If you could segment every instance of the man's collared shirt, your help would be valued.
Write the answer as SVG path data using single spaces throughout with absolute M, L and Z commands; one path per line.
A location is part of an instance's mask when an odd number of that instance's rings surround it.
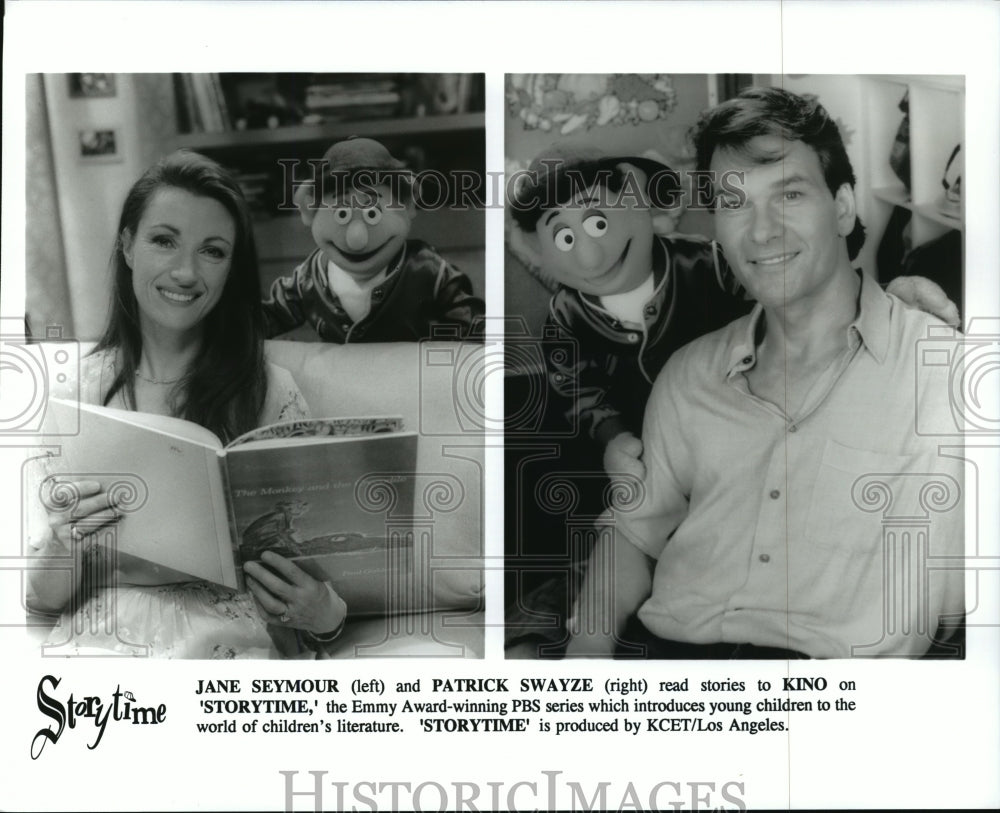
M 916 411 L 944 416 L 949 412 L 946 387 L 929 386 L 918 362 L 918 344 L 935 318 L 905 307 L 862 274 L 858 316 L 848 328 L 842 356 L 807 397 L 798 415 L 788 415 L 778 406 L 751 394 L 744 373 L 756 364 L 755 335 L 763 313 L 760 305 L 749 315 L 685 347 L 673 356 L 654 386 L 644 422 L 645 497 L 633 510 L 616 513 L 616 531 L 656 560 L 652 594 L 639 610 L 639 619 L 659 637 L 696 643 L 731 642 L 790 648 L 815 657 L 918 656 L 929 647 L 942 616 L 963 612 L 961 570 L 943 568 L 964 550 L 959 452 L 937 452 L 942 438 L 916 435 Z

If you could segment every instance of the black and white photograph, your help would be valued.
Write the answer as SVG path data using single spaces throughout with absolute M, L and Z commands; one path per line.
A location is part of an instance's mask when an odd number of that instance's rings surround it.
M 116 93 L 116 80 L 114 74 L 104 73 L 70 73 L 67 84 L 70 97 L 75 99 L 86 98 L 99 98 L 114 97 Z
M 481 450 L 475 426 L 459 425 L 451 395 L 476 366 L 484 308 L 484 88 L 482 74 L 121 74 L 116 111 L 129 131 L 76 129 L 92 113 L 81 99 L 65 100 L 63 74 L 25 76 L 31 208 L 27 218 L 26 347 L 40 357 L 71 356 L 40 394 L 41 436 L 38 458 L 24 468 L 25 555 L 40 563 L 24 580 L 27 624 L 45 654 L 213 659 L 391 657 L 394 651 L 431 657 L 483 657 Z M 120 162 L 102 172 L 66 160 L 65 148 L 78 132 L 81 157 Z M 420 409 L 438 410 L 438 435 L 423 434 Z M 442 453 L 464 439 L 464 454 Z
M 4 9 L 0 327 L 0 810 L 361 811 L 996 809 L 1000 806 L 1000 226 L 1000 6 L 991 0 L 684 0 L 523 2 L 192 0 L 9 0 Z
M 87 161 L 96 161 L 113 162 L 122 160 L 118 150 L 116 130 L 112 129 L 96 129 L 79 131 L 79 154 L 81 159 Z
M 964 555 L 964 466 L 950 380 L 980 376 L 986 368 L 962 345 L 964 76 L 513 74 L 506 76 L 506 160 L 512 177 L 506 260 L 507 314 L 520 317 L 507 382 L 507 423 L 522 442 L 507 455 L 505 482 L 515 499 L 507 501 L 507 656 L 702 659 L 964 657 L 964 588 L 962 574 L 941 564 Z

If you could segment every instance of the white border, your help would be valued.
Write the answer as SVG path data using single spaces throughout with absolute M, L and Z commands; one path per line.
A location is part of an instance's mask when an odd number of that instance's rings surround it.
M 665 735 L 652 746 L 647 738 L 419 735 L 314 739 L 194 736 L 196 679 L 334 674 L 343 679 L 370 676 L 592 675 L 597 683 L 608 676 L 781 677 L 788 665 L 715 664 L 691 670 L 660 664 L 635 668 L 611 663 L 527 664 L 501 661 L 498 632 L 490 631 L 486 663 L 410 662 L 297 664 L 53 661 L 9 656 L 2 672 L 0 807 L 7 809 L 279 809 L 284 802 L 278 770 L 328 770 L 332 780 L 538 781 L 541 770 L 560 770 L 576 781 L 631 781 L 648 787 L 658 781 L 745 781 L 745 800 L 753 807 L 996 806 L 1000 801 L 998 780 L 997 631 L 969 630 L 970 656 L 964 663 L 883 662 L 811 664 L 809 672 L 858 680 L 862 712 L 814 718 L 796 725 L 790 734 L 716 738 Z M 24 74 L 31 72 L 225 70 L 487 71 L 488 171 L 502 171 L 502 113 L 498 108 L 503 72 L 577 71 L 966 74 L 968 298 L 980 316 L 997 316 L 1000 219 L 998 6 L 990 2 L 516 3 L 71 3 L 14 1 L 6 6 L 4 56 L 2 314 L 18 315 L 24 298 Z M 79 693 L 108 693 L 124 683 L 168 704 L 172 721 L 164 730 L 113 731 L 96 752 L 64 743 L 36 763 L 28 759 L 28 741 L 43 720 L 34 704 L 34 689 L 44 671 L 62 676 Z M 502 305 L 502 225 L 495 214 L 487 222 L 487 293 L 493 317 Z M 502 548 L 499 452 L 489 454 L 488 552 L 498 556 Z M 983 503 L 980 524 L 989 550 L 996 551 L 996 490 Z M 2 494 L 17 492 L 2 448 Z M 0 630 L 0 651 L 13 651 L 14 630 Z M 498 601 L 499 577 L 490 573 L 490 601 Z M 996 572 L 984 576 L 996 605 Z M 500 382 L 490 382 L 495 415 Z

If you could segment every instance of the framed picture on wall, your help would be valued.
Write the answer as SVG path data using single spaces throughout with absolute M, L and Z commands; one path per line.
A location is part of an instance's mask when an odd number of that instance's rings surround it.
M 118 131 L 113 128 L 103 128 L 99 129 L 78 130 L 78 142 L 79 158 L 82 163 L 115 163 L 123 160 L 119 147 L 119 140 Z
M 68 76 L 69 98 L 101 98 L 114 97 L 116 93 L 115 75 L 110 73 L 70 73 Z

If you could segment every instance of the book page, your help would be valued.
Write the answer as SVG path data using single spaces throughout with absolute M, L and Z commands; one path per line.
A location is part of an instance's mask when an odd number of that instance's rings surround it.
M 124 516 L 118 525 L 117 545 L 122 552 L 187 575 L 236 588 L 237 583 L 231 559 L 228 525 L 225 519 L 225 498 L 217 449 L 205 445 L 207 431 L 186 422 L 167 419 L 148 421 L 145 415 L 82 405 L 79 411 L 79 433 L 60 438 L 59 457 L 61 461 L 59 479 L 93 480 L 101 483 L 109 494 L 126 496 L 118 508 Z M 155 567 L 134 567 L 123 577 L 143 583 L 157 583 Z M 197 441 L 159 430 L 164 424 L 172 429 L 194 427 Z M 52 408 L 65 424 L 73 407 L 53 401 Z M 176 581 L 176 574 L 165 574 L 166 581 Z
M 69 402 L 64 399 L 52 398 L 49 402 L 58 405 L 53 411 L 57 414 L 61 411 L 68 420 L 78 409 L 98 412 L 108 420 L 142 426 L 166 436 L 189 441 L 214 449 L 222 447 L 219 440 L 211 431 L 189 421 L 173 417 L 92 405 Z

